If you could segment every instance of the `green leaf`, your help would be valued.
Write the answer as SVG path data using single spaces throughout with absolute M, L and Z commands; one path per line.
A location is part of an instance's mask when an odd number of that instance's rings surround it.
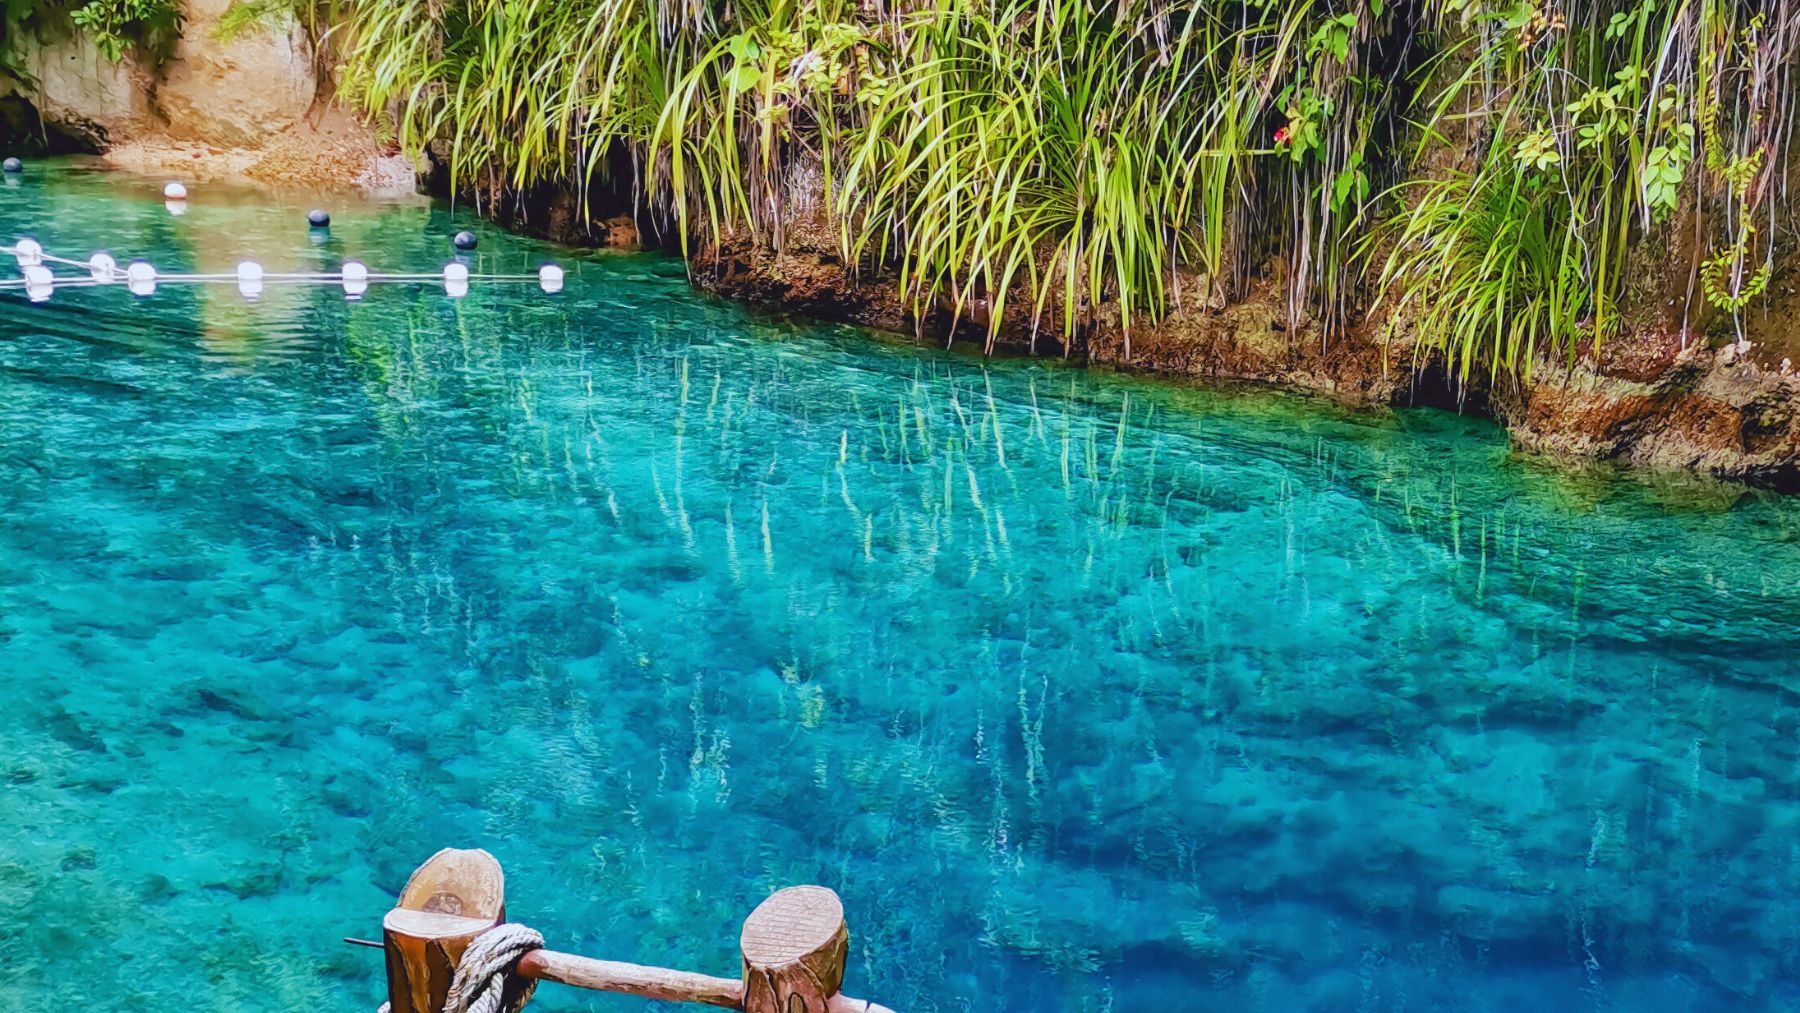
M 727 86 L 733 94 L 741 94 L 759 89 L 765 76 L 763 67 L 746 63 L 737 65 L 731 70 L 726 79 Z

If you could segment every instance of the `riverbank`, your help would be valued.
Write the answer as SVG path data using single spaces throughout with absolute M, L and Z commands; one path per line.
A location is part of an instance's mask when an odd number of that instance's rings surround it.
M 1312 330 L 1288 328 L 1278 262 L 1239 299 L 1207 298 L 1204 278 L 1181 276 L 1182 296 L 1163 320 L 1133 327 L 1129 345 L 1115 315 L 1101 314 L 1095 326 L 1066 348 L 1053 323 L 1034 333 L 1016 312 L 1000 327 L 998 347 L 1009 354 L 1050 355 L 1124 371 L 1203 383 L 1253 384 L 1324 396 L 1357 408 L 1432 406 L 1492 419 L 1508 430 L 1518 450 L 1574 462 L 1609 462 L 1649 471 L 1686 472 L 1788 493 L 1800 492 L 1800 337 L 1792 264 L 1776 274 L 1769 304 L 1747 314 L 1747 342 L 1681 333 L 1656 315 L 1573 362 L 1539 360 L 1528 379 L 1475 372 L 1462 384 L 1436 353 L 1422 352 L 1379 310 L 1327 343 Z M 760 307 L 942 342 L 983 343 L 989 321 L 979 301 L 959 313 L 938 304 L 921 316 L 904 298 L 892 271 L 852 270 L 839 252 L 839 231 L 820 192 L 788 196 L 781 250 L 741 235 L 689 251 L 689 278 L 702 291 Z M 521 193 L 486 195 L 482 211 L 509 229 L 571 245 L 633 249 L 649 243 L 680 252 L 680 245 L 619 197 L 589 191 L 592 213 L 584 217 L 572 192 L 542 185 Z M 427 169 L 421 185 L 449 199 L 446 173 Z
M 1155 324 L 1133 328 L 1129 353 L 1117 322 L 1102 325 L 1071 349 L 1051 334 L 1004 328 L 1000 347 L 1008 353 L 1058 356 L 1109 368 L 1194 382 L 1262 385 L 1322 396 L 1356 408 L 1382 408 L 1427 405 L 1490 418 L 1502 425 L 1522 451 L 1577 461 L 1604 461 L 1657 471 L 1685 471 L 1788 493 L 1800 492 L 1800 372 L 1780 364 L 1780 347 L 1688 344 L 1672 336 L 1631 335 L 1602 362 L 1540 363 L 1529 382 L 1507 377 L 1458 385 L 1437 362 L 1416 360 L 1412 346 L 1370 339 L 1369 326 L 1326 346 L 1309 333 L 1292 333 L 1282 325 L 1277 287 L 1265 285 L 1232 304 L 1181 308 Z M 743 241 L 698 250 L 689 260 L 690 280 L 700 290 L 750 305 L 937 341 L 981 341 L 984 319 L 958 319 L 945 307 L 921 317 L 905 305 L 891 276 L 854 276 L 830 247 L 800 241 L 777 254 Z M 416 186 L 409 162 L 353 128 L 339 128 L 327 144 L 313 130 L 265 149 L 223 149 L 159 138 L 130 141 L 102 152 L 103 161 L 120 170 L 154 176 L 327 189 L 406 190 Z M 645 240 L 629 213 L 584 220 L 563 200 L 523 208 L 516 203 L 488 203 L 482 211 L 515 231 L 580 246 L 635 249 Z
M 1157 324 L 1133 328 L 1129 350 L 1117 322 L 1102 327 L 1070 354 L 1107 367 L 1205 382 L 1256 383 L 1323 395 L 1356 407 L 1395 407 L 1425 404 L 1492 417 L 1528 452 L 1582 460 L 1610 461 L 1652 470 L 1683 470 L 1791 493 L 1800 491 L 1800 377 L 1778 347 L 1718 345 L 1697 338 L 1684 347 L 1678 335 L 1635 333 L 1620 337 L 1601 361 L 1588 356 L 1573 364 L 1541 362 L 1527 381 L 1506 376 L 1459 385 L 1433 359 L 1418 356 L 1405 341 L 1381 342 L 1379 322 L 1367 321 L 1341 341 L 1323 345 L 1313 334 L 1289 332 L 1282 324 L 1277 286 L 1265 283 L 1237 302 L 1205 308 L 1182 307 Z M 742 243 L 705 251 L 691 265 L 695 285 L 716 294 L 762 306 L 902 333 L 945 335 L 952 315 L 943 309 L 922 320 L 899 299 L 892 278 L 853 278 L 833 250 L 801 242 L 776 255 Z M 1009 350 L 1065 355 L 1059 342 L 1015 328 L 1003 333 Z M 969 337 L 978 337 L 980 320 L 965 326 Z M 1772 326 L 1759 333 L 1781 337 Z
M 1094 311 L 1068 345 L 1054 321 L 1033 332 L 1018 299 L 995 335 L 998 348 L 1201 382 L 1255 383 L 1319 394 L 1359 407 L 1433 405 L 1494 418 L 1529 452 L 1701 474 L 1791 492 L 1800 491 L 1800 379 L 1790 362 L 1800 356 L 1792 262 L 1774 272 L 1765 303 L 1746 311 L 1748 343 L 1680 333 L 1684 314 L 1641 314 L 1597 355 L 1537 362 L 1527 378 L 1475 369 L 1463 382 L 1435 350 L 1423 351 L 1380 309 L 1352 318 L 1327 341 L 1311 323 L 1292 324 L 1283 260 L 1272 256 L 1227 299 L 1210 292 L 1205 278 L 1177 273 L 1167 312 L 1154 324 L 1140 318 L 1128 335 L 1111 304 Z M 1 97 L 18 137 L 21 102 L 59 144 L 96 150 L 111 166 L 152 176 L 378 192 L 427 187 L 449 198 L 448 174 L 427 151 L 422 179 L 386 130 L 343 108 L 311 38 L 290 16 L 228 38 L 215 30 L 229 4 L 198 3 L 169 59 L 155 69 L 132 57 L 112 64 L 82 35 L 42 39 L 23 54 L 36 86 Z M 979 298 L 958 310 L 941 298 L 920 314 L 890 269 L 847 266 L 816 174 L 791 177 L 780 205 L 782 243 L 730 237 L 694 248 L 689 264 L 694 285 L 720 296 L 803 315 L 940 340 L 987 338 L 988 308 Z M 633 248 L 646 243 L 678 249 L 665 220 L 625 194 L 603 194 L 587 215 L 568 189 L 542 183 L 519 192 L 489 187 L 474 204 L 514 230 L 579 245 Z M 1687 281 L 1665 270 L 1647 272 L 1666 288 Z
M 331 103 L 322 103 L 297 124 L 260 144 L 223 146 L 156 133 L 106 147 L 98 154 L 107 165 L 124 171 L 187 182 L 240 182 L 272 187 L 317 190 L 356 190 L 372 194 L 412 193 L 419 183 L 411 162 L 392 145 L 382 143 L 373 130 Z

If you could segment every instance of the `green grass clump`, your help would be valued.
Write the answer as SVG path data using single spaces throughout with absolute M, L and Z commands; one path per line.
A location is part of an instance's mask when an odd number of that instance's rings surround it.
M 1423 355 L 1442 355 L 1461 375 L 1523 373 L 1545 356 L 1572 356 L 1620 330 L 1633 256 L 1692 231 L 1694 304 L 1735 321 L 1765 288 L 1776 245 L 1795 223 L 1781 187 L 1793 122 L 1800 0 L 1640 0 L 1539 6 L 1514 0 L 1155 2 L 1147 0 L 749 0 L 344 0 L 333 43 L 344 56 L 343 86 L 370 110 L 392 112 L 408 147 L 441 146 L 457 186 L 490 193 L 551 183 L 581 190 L 614 172 L 687 245 L 734 233 L 780 249 L 797 203 L 820 200 L 852 265 L 891 271 L 909 304 L 986 323 L 991 344 L 1008 320 L 1076 342 L 1102 324 L 1130 332 L 1185 303 L 1232 301 L 1262 278 L 1281 278 L 1288 324 L 1331 342 L 1374 310 Z

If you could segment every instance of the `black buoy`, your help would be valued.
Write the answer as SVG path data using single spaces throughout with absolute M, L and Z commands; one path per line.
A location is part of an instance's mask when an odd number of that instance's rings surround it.
M 310 226 L 314 228 L 325 228 L 329 226 L 330 222 L 330 216 L 325 210 L 316 208 L 311 210 L 307 213 L 307 220 Z
M 0 165 L 0 169 L 7 173 L 18 173 L 22 171 L 23 167 L 21 160 L 16 157 L 7 157 Z
M 477 236 L 471 231 L 464 230 L 456 233 L 453 239 L 453 244 L 456 249 L 465 251 L 474 250 L 478 244 Z

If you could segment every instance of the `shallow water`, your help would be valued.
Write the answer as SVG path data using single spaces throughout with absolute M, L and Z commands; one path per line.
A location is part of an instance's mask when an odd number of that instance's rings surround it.
M 1197 392 L 1023 361 L 991 363 L 763 317 L 694 295 L 665 257 L 567 254 L 483 229 L 482 269 L 520 271 L 553 254 L 571 265 L 567 292 L 485 288 L 454 304 L 437 291 L 380 288 L 354 306 L 330 289 L 283 289 L 247 306 L 232 288 L 63 291 L 43 307 L 0 293 L 0 1009 L 364 1011 L 380 999 L 379 955 L 337 941 L 371 933 L 410 869 L 439 846 L 486 846 L 507 866 L 510 910 L 565 950 L 734 974 L 737 924 L 772 887 L 811 880 L 843 893 L 854 938 L 847 990 L 911 1013 L 932 1011 L 1782 1009 L 1800 1002 L 1799 503 L 1690 483 L 1651 483 L 1516 459 L 1493 427 L 1437 412 L 1361 417 L 1286 396 Z M 170 217 L 151 182 L 58 165 L 0 192 L 0 238 L 32 233 L 53 251 L 148 255 L 164 268 L 325 267 L 354 255 L 383 270 L 436 267 L 453 218 L 424 203 L 338 204 L 330 243 L 310 243 L 294 199 L 198 187 L 186 216 Z M 639 1010 L 647 1003 L 545 986 L 535 1009 Z

